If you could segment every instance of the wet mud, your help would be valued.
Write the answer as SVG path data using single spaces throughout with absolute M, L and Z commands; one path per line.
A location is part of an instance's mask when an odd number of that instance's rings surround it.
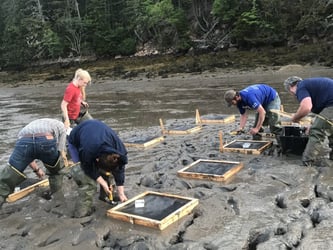
M 314 250 L 333 248 L 333 169 L 318 167 L 302 167 L 299 155 L 280 155 L 272 149 L 267 149 L 259 155 L 249 155 L 233 152 L 220 152 L 219 134 L 222 130 L 225 143 L 235 140 L 251 140 L 253 136 L 246 134 L 233 136 L 228 133 L 239 126 L 239 115 L 236 109 L 227 107 L 223 99 L 224 91 L 230 88 L 240 89 L 252 83 L 266 83 L 278 89 L 285 112 L 295 112 L 298 106 L 297 101 L 283 89 L 283 80 L 292 75 L 303 77 L 322 76 L 333 77 L 333 68 L 310 66 L 290 65 L 285 67 L 261 68 L 251 71 L 205 72 L 201 74 L 179 74 L 168 78 L 120 80 L 94 79 L 93 84 L 87 88 L 89 111 L 94 118 L 102 120 L 116 131 L 121 138 L 161 136 L 160 117 L 167 127 L 171 124 L 187 125 L 195 122 L 195 110 L 199 109 L 201 115 L 219 114 L 223 115 L 236 114 L 236 121 L 228 124 L 205 124 L 199 132 L 183 135 L 165 135 L 163 141 L 146 149 L 128 147 L 129 162 L 126 168 L 125 191 L 128 197 L 132 198 L 145 191 L 154 191 L 199 199 L 199 205 L 189 214 L 161 231 L 120 221 L 107 216 L 106 211 L 112 207 L 98 199 L 98 186 L 94 200 L 96 211 L 92 216 L 78 219 L 72 218 L 75 200 L 79 199 L 76 185 L 69 175 L 64 177 L 64 200 L 56 206 L 49 200 L 42 198 L 44 187 L 13 203 L 5 203 L 0 212 L 0 249 L 45 249 L 49 250 L 62 249 L 220 249 L 228 250 L 251 249 L 291 249 Z M 6 166 L 20 129 L 29 122 L 37 118 L 48 117 L 61 119 L 60 104 L 67 82 L 49 81 L 37 84 L 32 83 L 13 88 L 0 87 L 0 157 L 1 167 Z M 242 162 L 245 166 L 227 182 L 219 182 L 179 178 L 176 172 L 199 159 L 206 159 Z M 36 178 L 33 172 L 26 169 L 27 178 Z M 251 114 L 246 129 L 251 128 L 254 118 Z M 158 210 L 163 214 L 164 205 Z

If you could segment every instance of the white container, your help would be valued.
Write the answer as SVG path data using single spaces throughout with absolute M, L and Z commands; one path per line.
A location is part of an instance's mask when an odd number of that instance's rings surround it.
M 247 143 L 249 142 L 243 144 L 243 148 L 246 148 L 244 149 L 250 148 L 251 144 L 252 143 Z
M 66 134 L 69 136 L 72 130 L 73 129 L 69 127 L 68 129 L 67 127 Z
M 135 208 L 141 208 L 145 206 L 145 202 L 144 199 L 137 199 L 139 200 L 135 200 Z

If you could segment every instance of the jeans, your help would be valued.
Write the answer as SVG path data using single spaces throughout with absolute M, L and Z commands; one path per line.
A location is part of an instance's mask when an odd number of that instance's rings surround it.
M 281 134 L 282 130 L 281 126 L 280 125 L 280 116 L 277 114 L 270 111 L 271 110 L 273 109 L 280 110 L 281 102 L 279 95 L 276 95 L 275 99 L 268 104 L 269 105 L 262 107 L 265 109 L 266 113 L 265 119 L 263 123 L 264 126 L 269 124 L 270 132 L 277 135 Z M 255 119 L 254 127 L 256 126 L 258 119 L 258 114 L 257 112 Z
M 60 154 L 57 147 L 56 139 L 48 139 L 45 137 L 23 137 L 16 141 L 14 150 L 9 159 L 9 164 L 11 165 L 21 172 L 23 172 L 25 169 L 33 160 L 38 159 L 44 163 L 48 165 L 52 166 L 56 164 Z

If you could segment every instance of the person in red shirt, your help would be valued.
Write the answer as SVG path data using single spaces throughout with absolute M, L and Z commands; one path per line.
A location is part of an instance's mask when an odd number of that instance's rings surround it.
M 64 123 L 67 130 L 71 125 L 79 124 L 80 119 L 84 114 L 81 110 L 81 106 L 88 108 L 88 104 L 83 98 L 82 94 L 82 90 L 91 82 L 91 78 L 89 73 L 85 70 L 81 69 L 76 69 L 75 75 L 73 79 L 69 84 L 66 89 L 61 104 L 61 108 L 63 116 Z

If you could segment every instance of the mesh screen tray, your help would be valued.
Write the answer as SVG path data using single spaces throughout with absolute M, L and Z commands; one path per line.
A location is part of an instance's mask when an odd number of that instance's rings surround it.
M 178 176 L 186 178 L 197 179 L 207 180 L 212 181 L 225 181 L 229 179 L 229 178 L 233 176 L 243 168 L 243 163 L 239 162 L 228 161 L 218 160 L 209 160 L 199 159 L 188 166 L 182 169 L 177 172 Z
M 191 212 L 199 203 L 198 199 L 163 193 L 149 191 L 147 191 L 107 211 L 107 216 L 127 222 L 157 229 L 162 230 Z M 137 204 L 141 204 L 138 207 Z

